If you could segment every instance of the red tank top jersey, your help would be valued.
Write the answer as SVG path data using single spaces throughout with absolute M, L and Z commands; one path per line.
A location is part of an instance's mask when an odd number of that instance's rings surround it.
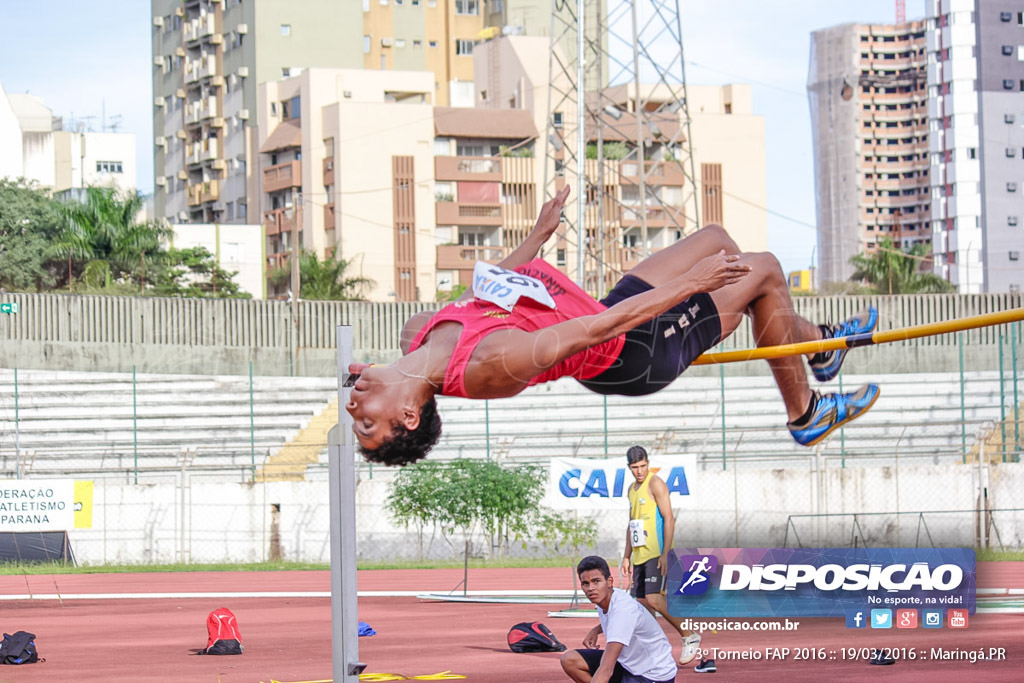
M 589 296 L 562 273 L 540 258 L 512 269 L 542 282 L 555 301 L 556 308 L 552 309 L 525 297 L 519 299 L 511 313 L 492 303 L 474 299 L 450 304 L 435 314 L 419 332 L 411 344 L 410 350 L 416 350 L 430 331 L 442 322 L 455 321 L 463 325 L 459 340 L 447 367 L 442 391 L 443 395 L 468 398 L 465 386 L 466 368 L 474 350 L 484 337 L 495 330 L 514 329 L 532 332 L 572 319 L 601 312 L 607 308 Z M 568 376 L 578 379 L 591 379 L 607 369 L 618 357 L 624 344 L 624 334 L 613 339 L 570 356 L 557 365 L 531 379 L 530 386 Z

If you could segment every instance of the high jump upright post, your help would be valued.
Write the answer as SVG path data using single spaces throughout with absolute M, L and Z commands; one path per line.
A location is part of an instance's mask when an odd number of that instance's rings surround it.
M 356 491 L 354 438 L 352 428 L 352 419 L 345 409 L 351 388 L 343 386 L 349 365 L 353 360 L 353 335 L 351 326 L 338 326 L 336 330 L 338 370 L 338 424 L 329 434 L 329 463 L 331 571 L 332 661 L 333 680 L 337 683 L 357 683 L 365 665 L 358 660 L 358 643 L 356 511 L 355 502 Z

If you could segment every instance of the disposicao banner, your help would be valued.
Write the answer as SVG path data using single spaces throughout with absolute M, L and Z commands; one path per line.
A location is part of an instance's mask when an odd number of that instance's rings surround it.
M 628 508 L 627 489 L 635 481 L 624 455 L 619 457 L 595 459 L 579 458 L 552 458 L 549 473 L 547 504 L 556 509 L 594 510 L 607 509 L 621 510 Z M 669 492 L 671 505 L 675 509 L 692 508 L 693 483 L 691 478 L 696 469 L 696 455 L 653 455 L 649 458 L 651 471 L 666 482 Z
M 872 628 L 886 628 L 884 620 L 895 610 L 957 610 L 974 614 L 976 594 L 976 557 L 972 548 L 684 548 L 672 550 L 667 581 L 668 612 L 677 617 L 823 617 L 850 616 L 862 628 L 869 613 L 880 620 Z

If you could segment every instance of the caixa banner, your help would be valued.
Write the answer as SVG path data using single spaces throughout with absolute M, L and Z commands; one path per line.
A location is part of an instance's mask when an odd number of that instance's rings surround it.
M 611 509 L 622 510 L 628 508 L 627 490 L 636 480 L 623 457 L 594 459 L 576 458 L 551 458 L 546 504 L 556 509 Z M 655 455 L 650 457 L 650 471 L 665 481 L 668 488 L 672 508 L 692 508 L 692 475 L 695 470 L 696 455 L 685 455 Z
M 851 611 L 878 609 L 965 609 L 974 614 L 976 591 L 976 558 L 973 549 L 953 548 L 925 549 L 903 548 L 687 548 L 672 551 L 666 587 L 669 612 L 678 617 L 821 617 L 844 616 Z

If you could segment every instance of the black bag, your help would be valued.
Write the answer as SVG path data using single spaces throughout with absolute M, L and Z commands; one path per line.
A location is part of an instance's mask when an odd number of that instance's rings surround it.
M 514 652 L 520 653 L 529 652 L 561 652 L 566 650 L 566 646 L 557 639 L 550 629 L 540 622 L 522 622 L 512 627 L 508 633 L 507 638 L 509 648 Z
M 18 631 L 13 634 L 3 634 L 3 640 L 0 644 L 0 663 L 11 665 L 40 662 L 34 640 L 36 635 L 23 631 Z

